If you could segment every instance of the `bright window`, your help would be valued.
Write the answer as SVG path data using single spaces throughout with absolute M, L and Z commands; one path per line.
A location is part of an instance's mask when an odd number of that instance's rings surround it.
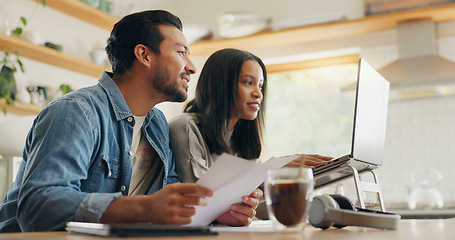
M 264 157 L 279 156 L 300 153 L 314 153 L 337 157 L 350 151 L 350 146 L 352 131 L 355 95 L 355 91 L 341 91 L 342 88 L 356 81 L 357 71 L 357 64 L 349 63 L 281 73 L 273 73 L 268 75 L 267 106 L 265 119 L 266 129 L 264 140 L 265 144 Z

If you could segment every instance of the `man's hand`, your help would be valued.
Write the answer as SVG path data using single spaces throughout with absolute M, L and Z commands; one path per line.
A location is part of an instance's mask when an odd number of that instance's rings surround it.
M 287 164 L 286 167 L 304 167 L 311 168 L 324 163 L 333 159 L 332 157 L 323 156 L 315 154 L 296 154 L 300 156 L 300 157 Z
M 256 209 L 259 204 L 259 198 L 263 196 L 262 190 L 258 189 L 252 192 L 249 196 L 243 196 L 241 203 L 232 204 L 231 209 L 223 214 L 217 218 L 217 221 L 223 224 L 230 226 L 247 226 L 251 223 L 252 219 L 256 214 Z
M 205 206 L 208 201 L 204 198 L 214 195 L 211 190 L 195 184 L 181 183 L 175 183 L 166 186 L 152 195 L 124 196 L 118 198 L 112 202 L 103 214 L 100 221 L 104 223 L 123 222 L 146 222 L 170 224 L 189 224 L 196 211 L 195 206 Z

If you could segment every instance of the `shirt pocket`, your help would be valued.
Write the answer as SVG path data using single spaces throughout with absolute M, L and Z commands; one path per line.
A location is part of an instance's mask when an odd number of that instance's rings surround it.
M 117 159 L 110 158 L 103 154 L 102 159 L 98 165 L 100 168 L 104 169 L 104 173 L 106 178 L 110 178 L 115 179 L 119 177 L 120 175 L 120 161 Z
M 111 158 L 103 154 L 101 158 L 98 162 L 94 170 L 94 172 L 88 180 L 87 191 L 90 192 L 97 192 L 101 193 L 108 192 L 115 192 L 119 191 L 119 187 L 121 184 L 121 163 L 119 158 Z

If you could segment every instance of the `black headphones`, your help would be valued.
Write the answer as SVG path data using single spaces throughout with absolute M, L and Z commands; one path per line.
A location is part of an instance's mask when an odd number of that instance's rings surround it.
M 359 226 L 386 229 L 397 229 L 398 227 L 401 216 L 397 214 L 372 210 L 359 208 L 356 208 L 352 202 L 347 198 L 341 195 L 322 195 L 314 197 L 314 198 L 311 204 L 309 221 L 314 227 L 318 227 L 322 229 L 326 229 L 332 226 L 338 228 L 342 228 L 346 226 Z

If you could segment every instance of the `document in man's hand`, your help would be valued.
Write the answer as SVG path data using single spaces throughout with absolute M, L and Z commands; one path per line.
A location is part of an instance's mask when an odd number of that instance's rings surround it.
M 219 216 L 230 209 L 231 204 L 242 202 L 242 196 L 249 195 L 266 179 L 267 170 L 280 168 L 300 156 L 296 155 L 277 158 L 272 158 L 263 163 L 259 163 L 240 158 L 227 154 L 222 154 L 211 167 L 196 183 L 210 189 L 214 192 L 213 197 L 207 198 L 208 202 L 207 206 L 196 206 L 196 213 L 193 217 L 192 222 L 187 226 L 205 226 L 209 224 Z

